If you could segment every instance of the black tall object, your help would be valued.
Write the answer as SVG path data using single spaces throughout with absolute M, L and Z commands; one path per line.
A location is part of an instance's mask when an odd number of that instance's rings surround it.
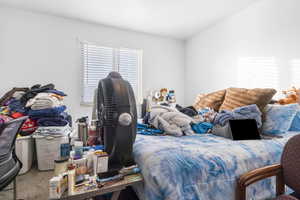
M 19 172 L 22 167 L 22 163 L 21 162 L 17 157 L 15 151 L 15 143 L 17 135 L 22 125 L 28 117 L 22 117 L 17 119 L 16 119 L 6 123 L 0 125 L 0 191 L 4 189 L 7 186 L 13 181 L 14 181 L 14 195 L 14 199 L 16 199 L 16 184 L 15 179 Z
M 109 154 L 108 173 L 110 175 L 115 173 L 123 167 L 132 165 L 134 162 L 132 154 L 132 150 L 136 135 L 137 118 L 137 114 L 135 98 L 133 90 L 129 82 L 123 79 L 119 73 L 115 72 L 111 72 L 107 77 L 99 81 L 97 96 L 98 131 L 102 130 L 104 147 L 105 151 Z

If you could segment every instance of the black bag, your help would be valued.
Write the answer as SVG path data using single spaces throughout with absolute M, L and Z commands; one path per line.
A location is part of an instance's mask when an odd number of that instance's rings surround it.
M 16 119 L 6 123 L 0 125 L 0 191 L 3 189 L 13 181 L 18 174 L 21 168 L 22 168 L 22 164 L 21 162 L 17 157 L 15 153 L 15 143 L 17 135 L 22 125 L 28 117 L 22 117 L 17 119 Z

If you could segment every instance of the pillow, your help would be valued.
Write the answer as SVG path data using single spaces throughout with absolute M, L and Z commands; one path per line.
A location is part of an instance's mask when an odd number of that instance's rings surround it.
M 266 134 L 271 134 L 275 135 L 280 134 L 287 132 L 290 128 L 293 120 L 299 110 L 299 106 L 298 104 L 278 105 L 270 105 L 270 104 L 266 106 L 265 111 L 265 120 L 262 127 L 262 132 Z
M 223 102 L 225 96 L 226 90 L 224 89 L 225 90 L 221 90 L 207 94 L 199 94 L 196 98 L 195 102 L 193 106 L 196 110 L 198 110 L 209 107 L 210 108 L 215 109 L 213 110 L 218 111 L 220 107 Z
M 257 88 L 253 89 L 237 88 L 227 88 L 226 93 L 224 101 L 220 108 L 220 110 L 233 110 L 234 108 L 241 107 L 247 105 L 256 104 L 259 108 L 262 111 L 266 105 L 270 102 L 276 91 L 277 90 L 269 88 L 263 89 Z
M 293 120 L 290 128 L 289 131 L 300 131 L 300 111 L 298 111 L 295 116 Z

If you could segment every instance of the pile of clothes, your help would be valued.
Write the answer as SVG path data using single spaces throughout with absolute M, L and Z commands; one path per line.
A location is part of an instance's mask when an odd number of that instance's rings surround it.
M 231 111 L 227 110 L 223 110 L 219 112 L 214 111 L 212 108 L 206 108 L 199 111 L 195 110 L 192 106 L 184 108 L 178 105 L 174 108 L 166 105 L 156 105 L 151 107 L 151 111 L 147 113 L 143 119 L 143 124 L 138 124 L 138 134 L 151 135 L 167 135 L 178 136 L 191 135 L 197 133 L 201 134 L 210 132 L 214 126 L 226 126 L 229 120 L 238 119 L 255 119 L 257 123 L 258 129 L 262 124 L 261 113 L 257 105 L 253 104 L 253 105 L 242 106 Z
M 138 124 L 138 134 L 151 135 L 169 135 L 176 136 L 191 135 L 195 133 L 206 133 L 214 126 L 210 123 L 205 121 L 198 113 L 193 107 L 188 107 L 184 108 L 178 105 L 174 108 L 166 105 L 155 105 L 151 107 L 151 111 L 146 114 L 143 120 L 143 124 Z
M 72 121 L 71 117 L 66 111 L 67 107 L 65 106 L 63 101 L 66 95 L 65 93 L 56 89 L 55 88 L 54 84 L 48 84 L 43 86 L 38 84 L 28 88 L 14 88 L 5 94 L 0 100 L 0 124 L 8 121 L 14 119 L 25 116 L 29 117 L 25 122 L 22 127 L 20 133 L 21 136 L 26 136 L 30 135 L 34 132 L 40 133 L 61 134 L 67 134 L 71 131 Z

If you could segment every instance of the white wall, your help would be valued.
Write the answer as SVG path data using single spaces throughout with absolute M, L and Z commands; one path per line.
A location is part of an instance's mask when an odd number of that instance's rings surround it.
M 185 96 L 185 103 L 189 104 L 193 102 L 195 97 L 198 93 L 211 91 L 232 86 L 237 86 L 237 62 L 239 58 L 248 57 L 274 57 L 280 70 L 280 88 L 286 88 L 291 86 L 291 74 L 290 70 L 293 63 L 297 62 L 300 69 L 299 61 L 300 57 L 300 0 L 261 0 L 261 1 L 242 11 L 205 30 L 187 41 L 186 45 Z
M 0 6 L 0 67 L 1 71 L 0 82 L 0 96 L 12 87 L 16 87 L 30 86 L 37 83 L 45 84 L 49 83 L 53 83 L 60 89 L 64 91 L 69 95 L 66 99 L 66 103 L 69 108 L 70 113 L 76 118 L 82 115 L 88 115 L 92 112 L 90 107 L 80 106 L 81 92 L 81 72 L 82 68 L 80 64 L 80 47 L 77 39 L 93 42 L 103 45 L 117 47 L 126 47 L 130 48 L 143 49 L 143 91 L 165 87 L 171 88 L 176 90 L 177 99 L 179 103 L 184 103 L 184 42 L 182 41 L 152 35 L 129 31 L 98 25 L 92 24 L 51 16 L 24 11 Z

